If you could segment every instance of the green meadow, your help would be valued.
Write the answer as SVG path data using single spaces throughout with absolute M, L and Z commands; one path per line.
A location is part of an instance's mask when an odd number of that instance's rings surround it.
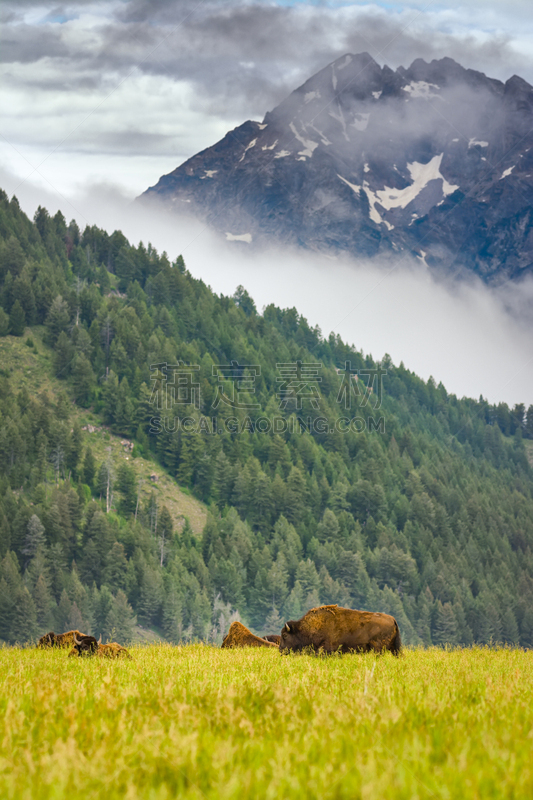
M 174 798 L 343 798 L 371 800 L 431 798 L 533 798 L 533 653 L 519 649 L 497 648 L 406 650 L 402 656 L 283 656 L 270 650 L 226 651 L 203 645 L 133 647 L 131 662 L 67 658 L 67 652 L 3 648 L 0 652 L 0 797 L 4 800 L 54 800 L 80 798 L 167 800 Z

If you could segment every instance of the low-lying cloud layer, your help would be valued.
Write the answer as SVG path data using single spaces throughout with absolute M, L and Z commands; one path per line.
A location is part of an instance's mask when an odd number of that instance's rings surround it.
M 39 203 L 47 205 L 52 214 L 60 207 L 69 220 L 73 215 L 82 227 L 87 221 L 111 231 L 119 227 L 133 243 L 150 241 L 161 251 L 165 249 L 173 259 L 181 252 L 191 273 L 209 284 L 217 293 L 232 294 L 239 283 L 245 286 L 260 308 L 272 302 L 281 307 L 295 307 L 313 325 L 318 324 L 325 335 L 332 331 L 351 344 L 378 359 L 388 352 L 395 364 L 403 363 L 426 380 L 431 375 L 458 396 L 485 397 L 494 402 L 533 404 L 533 356 L 531 352 L 531 330 L 533 323 L 533 282 L 490 289 L 477 280 L 455 284 L 436 281 L 424 267 L 402 260 L 397 266 L 359 260 L 333 259 L 302 252 L 267 250 L 251 256 L 246 243 L 227 244 L 201 224 L 134 206 L 111 185 L 94 186 L 68 204 L 27 183 L 18 197 L 24 209 L 32 215 Z M 16 179 L 0 171 L 0 184 L 8 188 Z

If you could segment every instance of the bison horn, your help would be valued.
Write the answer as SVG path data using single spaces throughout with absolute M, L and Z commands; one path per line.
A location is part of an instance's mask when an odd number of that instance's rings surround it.
M 283 629 L 284 632 L 290 633 L 290 628 L 288 624 L 289 623 L 286 623 Z
M 101 645 L 102 641 L 102 635 L 101 633 L 98 641 L 97 644 L 100 645 Z
M 81 645 L 81 640 L 78 640 L 76 634 L 74 634 L 74 641 L 76 645 Z

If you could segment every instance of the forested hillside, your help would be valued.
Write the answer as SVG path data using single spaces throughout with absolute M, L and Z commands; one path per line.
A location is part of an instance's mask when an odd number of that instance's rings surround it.
M 174 263 L 148 245 L 131 246 L 122 234 L 78 226 L 39 207 L 33 222 L 3 192 L 0 197 L 0 336 L 23 337 L 29 349 L 51 348 L 51 381 L 63 391 L 21 388 L 16 363 L 0 364 L 0 640 L 25 641 L 49 629 L 76 628 L 128 640 L 135 620 L 172 640 L 217 637 L 234 611 L 256 631 L 275 631 L 313 605 L 329 602 L 390 612 L 397 616 L 405 642 L 426 644 L 506 641 L 533 647 L 533 475 L 525 445 L 533 436 L 533 409 L 457 398 L 430 379 L 427 383 L 386 357 L 381 365 L 335 336 L 324 337 L 293 309 L 266 308 L 260 314 L 242 286 L 232 298 L 217 295 L 189 275 L 181 256 Z M 141 496 L 134 466 L 138 457 L 151 459 L 210 508 L 203 535 L 196 535 L 187 521 L 183 526 L 154 494 Z M 78 421 L 79 410 L 91 410 L 109 431 L 135 443 L 129 460 L 95 454 Z

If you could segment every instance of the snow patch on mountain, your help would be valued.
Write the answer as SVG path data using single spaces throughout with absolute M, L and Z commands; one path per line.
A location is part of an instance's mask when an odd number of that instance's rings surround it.
M 428 269 L 428 265 L 426 261 L 427 252 L 421 249 L 419 252 L 420 252 L 420 254 L 416 256 L 422 263 Z
M 298 141 L 304 146 L 304 150 L 299 151 L 298 155 L 311 157 L 313 155 L 313 151 L 318 147 L 318 143 L 311 140 L 306 139 L 299 134 L 293 122 L 290 123 L 290 128 L 292 132 Z
M 413 98 L 421 98 L 426 99 L 437 98 L 441 99 L 439 94 L 432 90 L 438 90 L 441 88 L 435 84 L 424 82 L 426 81 L 412 81 L 402 89 L 409 94 Z
M 346 55 L 342 64 L 337 65 L 339 70 L 342 70 L 346 68 L 351 63 L 353 59 L 351 55 Z
M 319 99 L 321 96 L 321 94 L 319 90 L 316 90 L 305 93 L 304 98 L 304 103 L 306 104 L 310 102 L 315 99 Z
M 286 150 L 283 150 L 279 151 L 275 154 L 274 159 L 284 158 L 290 156 L 291 152 Z
M 247 146 L 244 151 L 239 161 L 239 164 L 243 160 L 248 150 L 255 146 L 257 142 L 257 138 L 254 138 Z
M 355 115 L 356 116 L 352 125 L 356 130 L 361 131 L 365 131 L 367 127 L 370 114 L 368 113 L 360 113 Z
M 339 174 L 337 174 L 337 177 L 346 184 L 355 192 L 359 194 L 362 187 L 358 185 L 356 185 L 350 182 L 345 178 Z
M 440 168 L 443 156 L 443 153 L 435 156 L 426 164 L 414 162 L 407 165 L 413 183 L 409 186 L 403 189 L 398 189 L 386 187 L 382 190 L 376 190 L 377 201 L 386 209 L 390 210 L 393 208 L 406 208 L 428 184 L 432 180 L 442 180 L 442 191 L 445 196 L 451 194 L 460 187 L 452 185 L 444 178 L 440 172 Z
M 312 128 L 319 136 L 321 139 L 321 143 L 326 146 L 328 146 L 332 145 L 332 142 L 312 123 L 307 123 L 308 127 Z
M 328 113 L 330 117 L 339 122 L 342 128 L 343 134 L 345 138 L 348 143 L 350 140 L 347 131 L 346 127 L 346 123 L 342 109 L 339 103 L 338 108 L 339 114 L 335 113 L 335 111 L 331 110 Z
M 479 140 L 475 138 L 471 138 L 470 137 L 468 146 L 469 148 L 477 146 L 484 147 L 488 147 L 489 143 L 485 141 Z
M 516 165 L 514 165 L 504 170 L 499 180 L 501 180 L 509 176 L 513 171 Z

